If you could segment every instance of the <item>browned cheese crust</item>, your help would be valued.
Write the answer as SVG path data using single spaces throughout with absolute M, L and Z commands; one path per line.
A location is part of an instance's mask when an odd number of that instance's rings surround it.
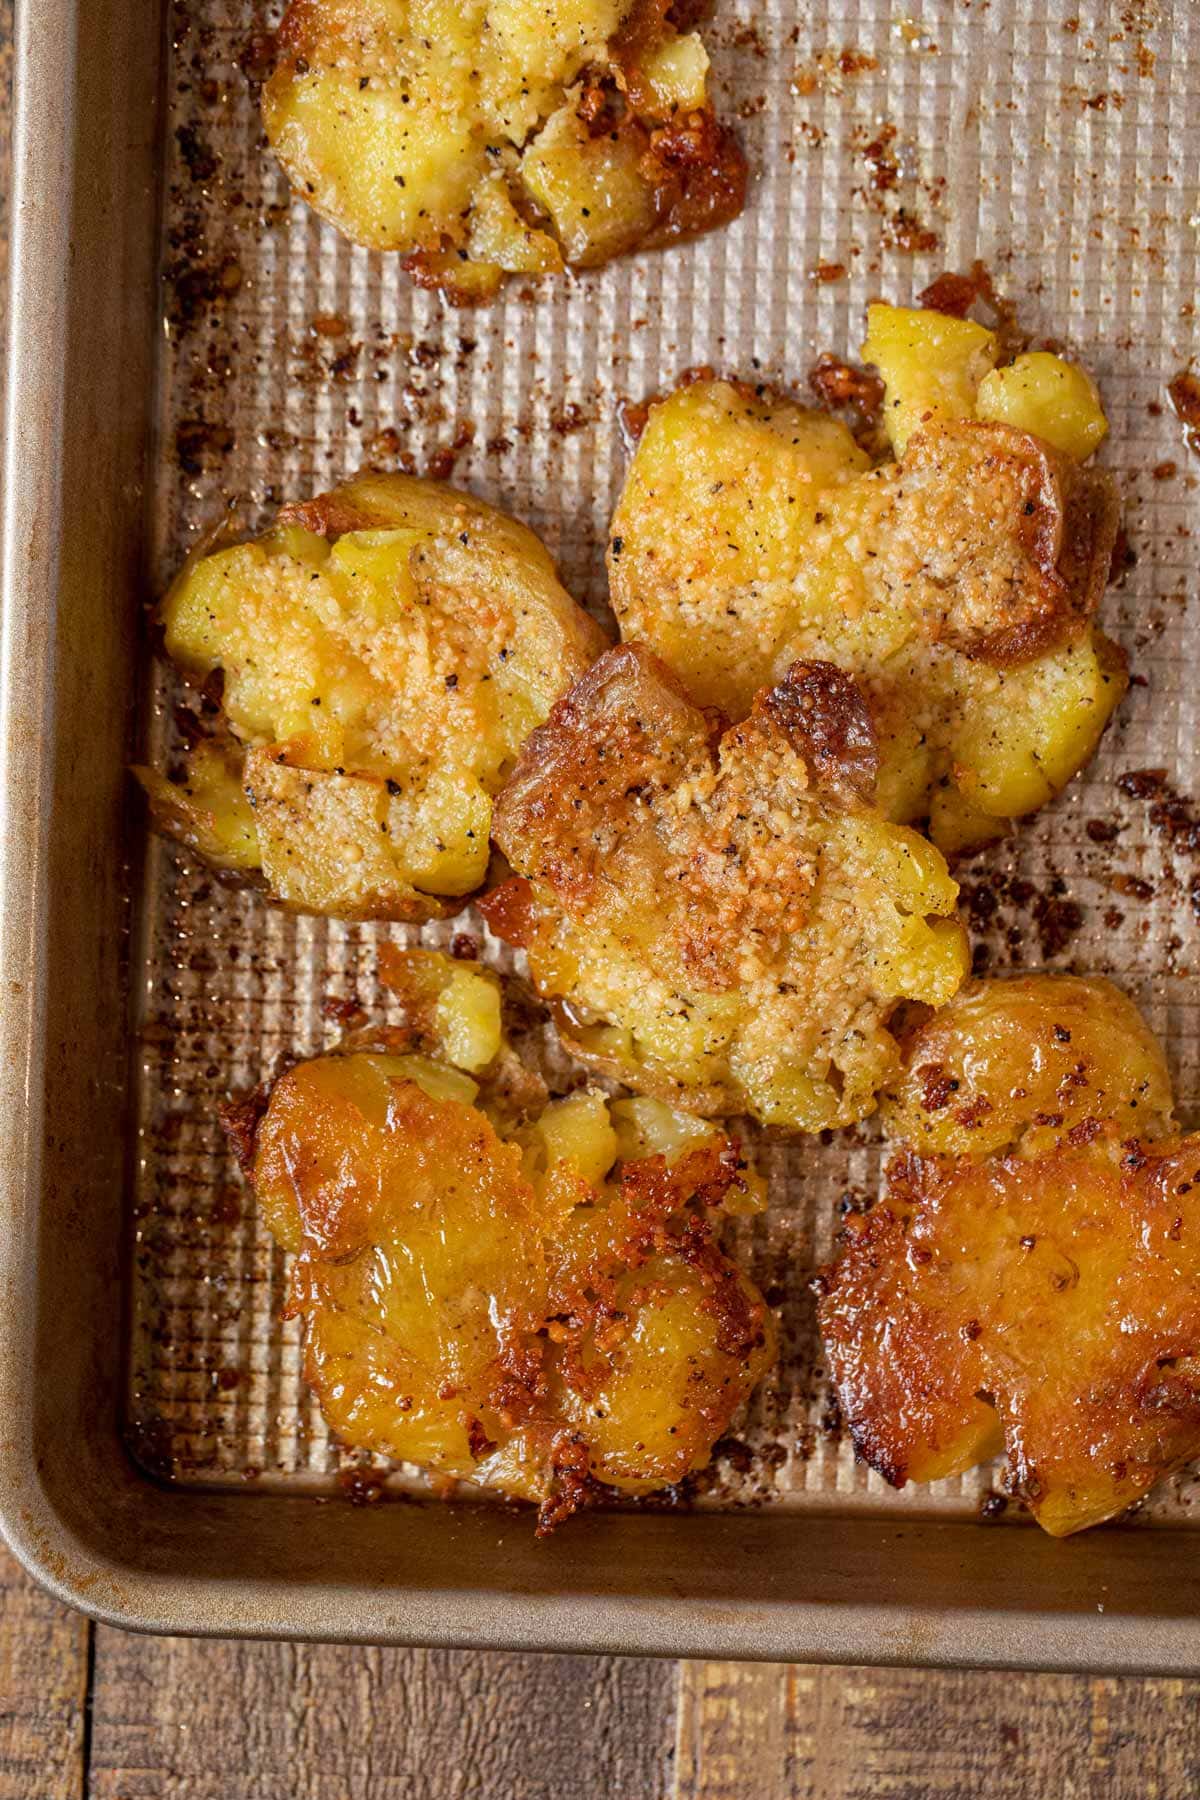
M 495 808 L 494 834 L 515 875 L 481 903 L 493 930 L 525 950 L 541 996 L 555 1002 L 560 1030 L 576 1055 L 634 1086 L 704 1113 L 752 1110 L 768 1122 L 812 1130 L 863 1116 L 896 1060 L 886 1021 L 900 997 L 946 1000 L 964 973 L 964 944 L 953 910 L 957 891 L 936 851 L 910 831 L 886 823 L 870 803 L 875 767 L 874 732 L 855 683 L 829 665 L 797 663 L 779 685 L 761 695 L 748 719 L 730 730 L 695 706 L 661 663 L 639 646 L 622 646 L 599 659 L 529 741 Z
M 840 1404 L 860 1455 L 894 1485 L 949 1477 L 1004 1449 L 1008 1484 L 1050 1533 L 1063 1536 L 1113 1516 L 1147 1493 L 1158 1478 L 1200 1454 L 1200 1138 L 1181 1138 L 1172 1131 L 1170 1084 L 1160 1050 L 1130 1003 L 1105 981 L 1036 977 L 970 984 L 949 1008 L 906 1041 L 903 1078 L 884 1106 L 890 1127 L 906 1142 L 888 1165 L 886 1192 L 870 1211 L 846 1220 L 839 1255 L 817 1278 L 821 1332 Z
M 1027 662 L 1077 637 L 1091 618 L 1106 587 L 1117 522 L 1116 496 L 1108 473 L 1083 467 L 1028 433 L 1001 424 L 960 421 L 914 433 L 903 460 L 879 472 L 887 496 L 878 520 L 880 579 L 888 595 L 902 598 L 915 615 L 926 638 L 1000 667 Z

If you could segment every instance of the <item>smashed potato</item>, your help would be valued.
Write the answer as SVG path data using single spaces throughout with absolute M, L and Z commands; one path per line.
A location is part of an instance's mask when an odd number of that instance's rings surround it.
M 284 507 L 266 536 L 190 560 L 162 604 L 167 652 L 192 676 L 221 679 L 222 740 L 202 740 L 187 753 L 179 782 L 139 769 L 157 824 L 226 870 L 257 874 L 274 900 L 296 909 L 341 917 L 422 920 L 454 912 L 485 879 L 493 799 L 528 734 L 604 644 L 602 633 L 560 587 L 550 555 L 531 531 L 482 502 L 440 484 L 399 475 L 365 475 L 313 500 Z
M 748 721 L 722 734 L 648 650 L 626 645 L 601 657 L 532 736 L 496 805 L 493 832 L 515 875 L 480 903 L 494 932 L 526 950 L 535 986 L 553 1005 L 561 1037 L 585 1062 L 635 1088 L 706 1115 L 749 1111 L 770 1124 L 811 1132 L 862 1118 L 897 1065 L 887 1019 L 904 996 L 942 1004 L 953 994 L 966 970 L 965 938 L 954 912 L 957 890 L 939 853 L 913 832 L 885 821 L 871 802 L 877 754 L 871 721 L 851 678 L 826 665 L 797 663 L 779 685 L 760 696 Z
M 288 1311 L 305 1322 L 305 1370 L 329 1424 L 343 1442 L 540 1504 L 543 1530 L 608 1489 L 643 1495 L 699 1469 L 772 1358 L 773 1326 L 759 1293 L 717 1246 L 713 1227 L 724 1209 L 759 1202 L 753 1179 L 729 1138 L 650 1102 L 611 1102 L 589 1090 L 513 1113 L 511 1086 L 472 1059 L 473 1077 L 446 1060 L 464 1018 L 473 1022 L 496 977 L 431 953 L 393 953 L 389 978 L 425 1000 L 413 1038 L 396 1033 L 294 1066 L 273 1085 L 268 1102 L 230 1108 L 227 1120 L 270 1230 L 294 1256 Z
M 1108 475 L 1079 465 L 1105 428 L 1094 386 L 1081 370 L 1042 352 L 997 370 L 995 334 L 969 320 L 876 305 L 865 352 L 885 374 L 885 420 L 900 459 L 874 468 L 844 425 L 768 390 L 715 380 L 691 381 L 652 407 L 611 526 L 608 558 L 612 601 L 624 637 L 646 642 L 668 662 L 699 702 L 743 718 L 759 688 L 777 681 L 796 657 L 829 661 L 853 674 L 865 691 L 880 745 L 879 805 L 890 819 L 928 822 L 932 840 L 947 853 L 974 849 L 1053 797 L 1090 757 L 1127 684 L 1123 654 L 1091 622 L 1107 581 L 1117 526 L 1117 503 Z
M 708 58 L 698 34 L 680 34 L 668 20 L 665 0 L 566 0 L 550 8 L 518 0 L 292 0 L 278 33 L 278 64 L 263 93 L 267 137 L 297 192 L 348 237 L 371 248 L 405 252 L 414 277 L 460 301 L 491 298 L 507 273 L 543 274 L 600 263 L 637 247 L 693 235 L 735 217 L 744 202 L 746 168 L 733 135 L 716 121 L 707 93 Z
M 1004 1449 L 1009 1483 L 1051 1535 L 1065 1535 L 1112 1517 L 1148 1492 L 1158 1477 L 1200 1455 L 1200 1138 L 1174 1134 L 1170 1085 L 1161 1051 L 1129 1000 L 1102 980 L 1036 976 L 974 983 L 904 1044 L 904 1071 L 883 1110 L 902 1147 L 888 1166 L 886 1192 L 868 1213 L 847 1218 L 838 1258 L 817 1278 L 821 1331 L 843 1413 L 862 1457 L 896 1486 L 954 1475 Z

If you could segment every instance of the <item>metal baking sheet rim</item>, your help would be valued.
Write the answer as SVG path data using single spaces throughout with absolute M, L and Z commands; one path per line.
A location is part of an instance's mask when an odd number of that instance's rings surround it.
M 203 1497 L 159 1487 L 120 1448 L 116 1409 L 97 1429 L 113 1433 L 112 1493 L 85 1487 L 68 1503 L 49 1475 L 38 1441 L 39 1349 L 62 1272 L 44 1264 L 43 1206 L 64 1201 L 43 1191 L 48 1057 L 50 871 L 57 736 L 77 726 L 56 702 L 65 451 L 76 408 L 64 380 L 75 296 L 90 272 L 72 260 L 71 227 L 76 190 L 89 180 L 78 135 L 81 63 L 97 91 L 96 50 L 121 57 L 121 32 L 90 27 L 89 60 L 81 56 L 81 8 L 71 0 L 20 0 L 17 11 L 13 218 L 3 489 L 3 625 L 0 640 L 0 1165 L 6 1226 L 0 1234 L 0 1527 L 23 1567 L 58 1598 L 99 1620 L 148 1632 L 710 1657 L 1181 1673 L 1200 1671 L 1196 1597 L 1181 1532 L 1103 1532 L 1071 1545 L 959 1523 L 719 1515 L 589 1519 L 552 1547 L 505 1545 L 494 1586 L 460 1581 L 473 1556 L 497 1552 L 511 1522 L 506 1515 L 461 1508 L 379 1509 L 352 1524 L 359 1539 L 372 1532 L 381 1572 L 404 1559 L 381 1537 L 384 1515 L 411 1522 L 417 1557 L 440 1532 L 449 1581 L 425 1564 L 411 1586 L 314 1574 L 323 1546 L 285 1528 L 264 1535 L 285 1544 L 257 1576 L 238 1571 L 237 1532 L 250 1520 L 330 1519 L 334 1509 L 268 1495 Z M 97 1426 L 83 1388 L 53 1395 L 57 1416 L 76 1411 L 82 1444 Z M 111 157 L 120 155 L 119 121 L 90 122 Z M 640 1591 L 620 1589 L 635 1563 L 655 1572 Z

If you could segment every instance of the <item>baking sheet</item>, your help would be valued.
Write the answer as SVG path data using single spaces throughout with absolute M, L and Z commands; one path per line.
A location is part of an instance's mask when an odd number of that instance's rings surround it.
M 983 257 L 1029 331 L 1077 352 L 1100 379 L 1113 432 L 1102 455 L 1120 481 L 1135 563 L 1105 603 L 1104 624 L 1130 651 L 1137 680 L 1090 771 L 1016 839 L 961 871 L 981 967 L 1060 967 L 1115 976 L 1133 993 L 1166 1039 L 1185 1123 L 1200 1124 L 1200 1073 L 1194 975 L 1200 964 L 1199 851 L 1156 825 L 1153 799 L 1121 788 L 1128 771 L 1163 767 L 1180 796 L 1200 795 L 1192 669 L 1200 656 L 1192 541 L 1200 460 L 1188 455 L 1165 386 L 1200 348 L 1195 310 L 1200 94 L 1200 11 L 1180 3 L 1084 5 L 1065 0 L 842 1 L 826 7 L 720 1 L 706 31 L 723 112 L 736 116 L 755 174 L 744 218 L 699 243 L 537 288 L 514 281 L 492 307 L 458 311 L 410 285 L 397 260 L 350 247 L 292 198 L 262 139 L 256 105 L 269 19 L 252 0 L 185 0 L 171 9 L 162 264 L 163 329 L 148 591 L 161 589 L 196 538 L 234 501 L 248 530 L 260 528 L 279 499 L 324 489 L 366 463 L 445 473 L 524 518 L 545 536 L 574 595 L 604 613 L 603 541 L 625 462 L 618 411 L 698 364 L 799 389 L 820 350 L 854 351 L 870 297 L 906 301 L 938 272 Z M 127 1417 L 133 1451 L 155 1475 L 187 1484 L 363 1491 L 352 1472 L 364 1459 L 333 1446 L 301 1381 L 298 1328 L 280 1322 L 286 1267 L 241 1188 L 214 1115 L 217 1098 L 337 1039 L 322 1003 L 348 997 L 385 1016 L 374 967 L 378 942 L 405 929 L 290 918 L 218 883 L 181 850 L 148 844 L 135 965 L 139 1069 Z M 840 1206 L 874 1193 L 880 1156 L 871 1125 L 830 1141 L 762 1146 L 772 1207 L 741 1230 L 739 1247 L 782 1321 L 782 1360 L 694 1497 L 695 1503 L 973 1517 L 992 1489 L 989 1470 L 899 1495 L 854 1462 L 829 1403 L 805 1278 L 829 1252 Z M 158 668 L 146 701 L 146 751 L 164 760 L 174 749 L 171 676 Z M 1139 1511 L 1139 1524 L 1199 1520 L 1193 1480 L 1180 1478 Z M 431 944 L 476 925 L 470 915 L 420 935 Z

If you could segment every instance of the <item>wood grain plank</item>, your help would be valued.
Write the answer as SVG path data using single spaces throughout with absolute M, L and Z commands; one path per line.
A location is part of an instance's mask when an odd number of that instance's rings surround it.
M 837 1669 L 806 1666 L 693 1663 L 681 1667 L 675 1800 L 913 1800 L 976 1800 L 983 1793 L 1000 1791 L 1008 1800 L 1191 1800 L 1200 1792 L 1200 1681 L 899 1670 Z
M 581 1787 L 608 1800 L 668 1800 L 673 1784 L 675 1665 L 616 1658 L 579 1658 L 139 1639 L 104 1628 L 97 1632 L 89 1800 L 384 1800 L 554 1800 Z
M 83 1618 L 64 1609 L 33 1584 L 6 1551 L 0 1548 L 0 1800 L 77 1800 L 84 1791 L 85 1705 L 88 1674 L 89 1625 Z

